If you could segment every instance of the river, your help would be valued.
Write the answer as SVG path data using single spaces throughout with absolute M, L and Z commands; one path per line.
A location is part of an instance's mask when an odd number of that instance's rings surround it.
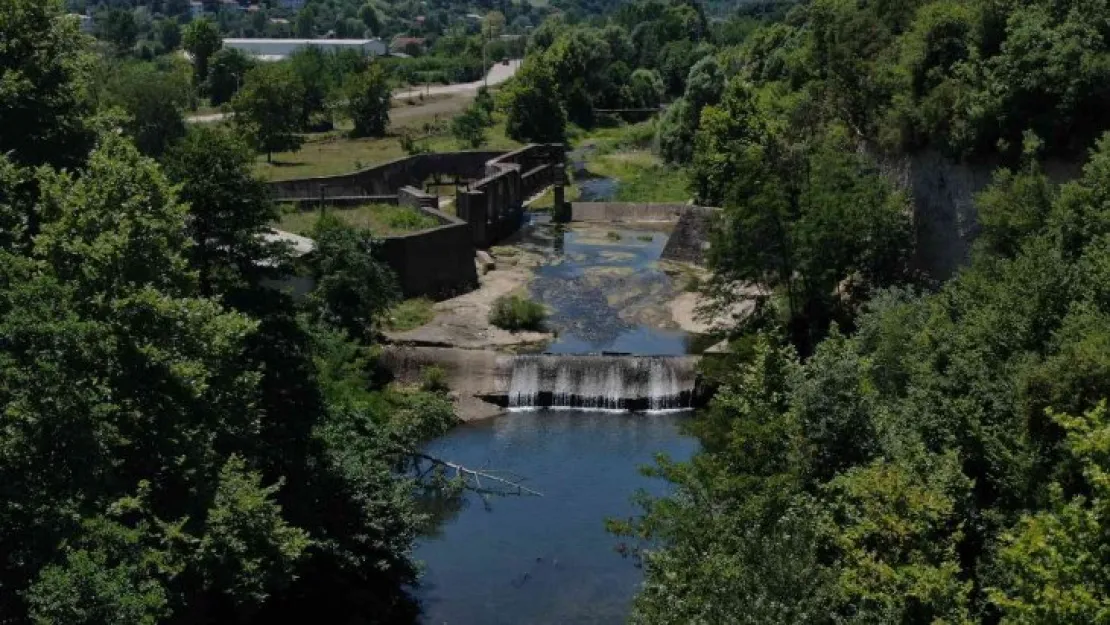
M 424 606 L 424 622 L 433 625 L 550 624 L 620 623 L 626 619 L 642 575 L 635 562 L 617 552 L 622 539 L 605 532 L 605 518 L 626 518 L 638 512 L 631 499 L 641 489 L 657 495 L 667 492 L 668 484 L 644 477 L 639 470 L 662 452 L 677 460 L 687 460 L 697 449 L 697 441 L 683 434 L 680 427 L 690 414 L 634 414 L 551 411 L 518 411 L 487 421 L 463 425 L 429 446 L 429 453 L 472 467 L 511 472 L 527 478 L 525 484 L 543 496 L 508 496 L 487 500 L 468 494 L 461 509 L 440 520 L 433 532 L 419 540 L 414 556 L 426 566 L 418 594 Z M 552 308 L 551 324 L 559 330 L 559 339 L 547 350 L 552 353 L 594 353 L 613 350 L 636 355 L 685 354 L 688 337 L 675 330 L 659 329 L 653 318 L 674 286 L 657 265 L 667 235 L 659 232 L 623 229 L 589 234 L 572 231 L 557 235 L 558 255 L 536 272 L 531 295 Z

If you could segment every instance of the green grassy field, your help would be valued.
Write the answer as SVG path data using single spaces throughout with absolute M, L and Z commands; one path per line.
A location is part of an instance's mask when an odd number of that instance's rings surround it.
M 305 143 L 299 151 L 275 153 L 271 164 L 264 154 L 256 159 L 255 172 L 262 180 L 278 180 L 342 174 L 408 156 L 400 144 L 403 133 L 409 133 L 421 148 L 431 152 L 459 151 L 459 145 L 450 132 L 450 120 L 469 104 L 470 98 L 464 97 L 442 98 L 422 102 L 417 101 L 412 104 L 396 103 L 391 115 L 393 119 L 387 137 L 352 139 L 346 136 L 350 129 L 349 123 L 341 122 L 332 132 L 305 134 Z M 511 150 L 523 145 L 505 136 L 504 122 L 499 119 L 494 126 L 487 129 L 487 143 L 480 149 Z
M 655 155 L 645 150 L 632 151 L 593 155 L 587 159 L 587 169 L 594 174 L 619 180 L 619 185 L 613 201 L 636 202 L 685 202 L 691 198 L 686 174 L 683 170 L 666 165 Z
M 336 216 L 354 227 L 368 230 L 376 236 L 382 237 L 416 231 L 436 226 L 439 222 L 432 217 L 404 206 L 373 204 L 352 208 L 328 208 L 328 213 Z M 320 210 L 300 211 L 291 208 L 284 211 L 282 217 L 275 227 L 280 230 L 308 236 L 320 217 Z

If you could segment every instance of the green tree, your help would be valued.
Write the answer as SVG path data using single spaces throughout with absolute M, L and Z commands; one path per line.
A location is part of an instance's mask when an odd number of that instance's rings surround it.
M 5 130 L 0 135 L 0 154 L 7 154 L 15 164 L 33 166 L 48 164 L 73 168 L 86 157 L 94 136 L 88 120 L 92 112 L 92 102 L 88 97 L 88 76 L 84 72 L 83 39 L 79 36 L 77 24 L 72 20 L 61 19 L 60 3 L 55 0 L 11 0 L 0 3 L 0 31 L 5 35 L 0 45 L 0 124 Z
M 485 119 L 481 110 L 474 106 L 470 106 L 459 115 L 453 119 L 451 129 L 454 137 L 462 149 L 477 149 L 486 143 L 485 124 Z
M 232 108 L 235 113 L 235 122 L 251 140 L 256 150 L 267 154 L 268 161 L 272 161 L 272 152 L 299 149 L 303 141 L 298 133 L 301 128 L 301 105 L 303 101 L 300 82 L 291 67 L 280 64 L 264 64 L 248 71 L 243 86 L 232 101 Z
M 130 53 L 138 38 L 138 26 L 131 10 L 119 8 L 109 10 L 97 16 L 96 22 L 96 33 L 99 38 L 108 42 L 114 47 L 117 54 L 122 56 Z
M 280 259 L 280 251 L 265 243 L 262 236 L 278 216 L 276 206 L 269 200 L 265 186 L 252 175 L 253 153 L 244 142 L 228 130 L 196 124 L 184 139 L 167 154 L 165 169 L 171 181 L 180 186 L 179 197 L 189 205 L 189 229 L 193 243 L 190 252 L 191 264 L 197 270 L 201 292 L 207 296 L 232 293 L 251 286 L 264 276 L 265 268 L 258 261 L 267 260 L 270 266 Z
M 1058 483 L 1050 489 L 1051 501 L 1044 510 L 1026 515 L 1003 537 L 1004 543 L 999 555 L 1000 574 L 998 585 L 990 590 L 991 599 L 1003 612 L 1002 622 L 1009 624 L 1056 622 L 1066 623 L 1097 622 L 1104 618 L 1110 606 L 1110 598 L 1106 591 L 1109 572 L 1101 552 L 1107 548 L 1107 477 L 1110 473 L 1110 449 L 1106 435 L 1108 423 L 1104 400 L 1097 407 L 1081 417 L 1052 416 L 1067 432 L 1066 445 L 1070 459 L 1079 465 L 1090 490 L 1087 496 L 1068 497 Z
M 352 337 L 363 339 L 372 337 L 382 315 L 398 298 L 396 279 L 388 268 L 374 258 L 373 242 L 368 231 L 357 231 L 332 215 L 324 215 L 312 232 L 317 247 L 310 261 L 317 286 L 312 294 L 313 303 L 321 319 L 344 330 Z
M 632 99 L 631 104 L 638 108 L 655 108 L 659 106 L 664 90 L 663 83 L 657 72 L 652 70 L 638 69 L 631 74 L 630 90 Z
M 373 4 L 367 3 L 362 6 L 358 12 L 358 17 L 363 23 L 369 33 L 376 36 L 381 32 L 382 28 L 381 18 L 377 10 Z
M 206 89 L 213 105 L 220 105 L 231 101 L 242 85 L 246 75 L 254 66 L 254 62 L 248 55 L 237 49 L 221 49 L 211 57 Z
M 182 40 L 182 33 L 179 23 L 174 19 L 162 19 L 157 22 L 157 29 L 158 40 L 164 51 L 169 52 L 177 50 L 181 44 Z
M 386 73 L 380 64 L 374 63 L 362 72 L 348 78 L 345 90 L 347 115 L 352 120 L 354 127 L 350 134 L 354 137 L 384 136 L 389 123 L 389 113 L 392 102 L 392 93 Z
M 217 25 L 207 19 L 203 18 L 191 21 L 185 28 L 182 37 L 182 43 L 184 48 L 191 56 L 194 66 L 194 85 L 204 85 L 208 77 L 209 60 L 222 46 L 222 39 Z
M 313 38 L 316 30 L 316 16 L 315 11 L 310 4 L 301 9 L 297 14 L 295 22 L 295 29 L 298 37 L 305 38 Z
M 184 111 L 192 104 L 193 94 L 187 73 L 179 68 L 161 69 L 149 63 L 127 62 L 114 69 L 108 83 L 104 88 L 106 92 L 105 102 L 109 105 L 120 106 L 129 116 L 124 123 L 124 129 L 134 140 L 138 148 L 145 154 L 158 157 L 173 143 L 185 134 Z
M 506 134 L 519 141 L 532 142 L 560 142 L 564 140 L 567 117 L 560 100 L 557 83 L 550 70 L 539 61 L 528 59 L 509 85 L 502 90 L 506 120 Z

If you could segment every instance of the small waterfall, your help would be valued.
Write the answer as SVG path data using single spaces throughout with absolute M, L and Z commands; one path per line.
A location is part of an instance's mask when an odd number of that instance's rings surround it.
M 532 355 L 514 357 L 504 366 L 507 377 L 507 403 L 510 408 L 540 408 L 612 411 L 663 411 L 689 409 L 693 405 L 696 357 L 575 356 Z

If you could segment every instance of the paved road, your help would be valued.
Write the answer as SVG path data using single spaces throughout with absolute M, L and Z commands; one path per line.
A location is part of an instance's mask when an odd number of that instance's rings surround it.
M 430 86 L 423 89 L 402 91 L 393 94 L 393 100 L 401 100 L 417 98 L 422 94 L 426 96 L 465 94 L 475 92 L 485 84 L 493 86 L 504 82 L 513 76 L 520 67 L 521 60 L 511 60 L 506 64 L 498 63 L 492 67 L 487 74 L 485 81 Z M 231 115 L 227 113 L 206 114 L 187 117 L 186 121 L 193 123 L 206 123 L 222 121 Z
M 487 72 L 486 81 L 479 81 L 446 85 L 429 86 L 428 88 L 412 90 L 394 93 L 393 99 L 406 99 L 419 97 L 419 95 L 432 96 L 476 92 L 483 84 L 496 85 L 504 82 L 513 76 L 520 67 L 521 60 L 511 60 L 506 64 L 496 64 Z

